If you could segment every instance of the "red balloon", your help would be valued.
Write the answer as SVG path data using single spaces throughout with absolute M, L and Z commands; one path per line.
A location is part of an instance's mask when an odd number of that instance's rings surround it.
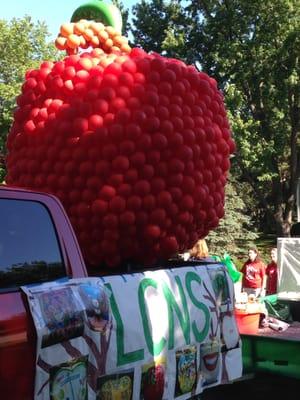
M 33 120 L 28 120 L 24 125 L 24 131 L 29 134 L 31 134 L 35 131 L 36 127 L 36 126 Z
M 137 65 L 134 59 L 127 59 L 122 65 L 122 67 L 123 71 L 127 72 L 134 73 L 137 71 Z
M 118 153 L 118 150 L 116 145 L 112 144 L 106 144 L 108 145 L 104 145 L 102 149 L 102 155 L 104 159 L 109 160 L 110 160 L 116 157 Z
M 125 198 L 129 197 L 131 195 L 132 191 L 132 187 L 131 185 L 126 183 L 123 183 L 119 185 L 117 189 L 117 193 L 121 196 Z
M 158 238 L 160 236 L 161 232 L 160 227 L 156 225 L 147 225 L 145 229 L 145 236 L 149 238 Z
M 184 171 L 184 162 L 176 158 L 173 159 L 172 158 L 169 164 L 169 169 L 171 173 L 179 173 Z
M 84 218 L 82 217 L 87 217 L 89 214 L 89 208 L 87 204 L 85 203 L 79 203 L 77 207 L 77 214 L 78 216 Z
M 149 182 L 145 180 L 140 180 L 134 184 L 134 193 L 135 193 L 140 196 L 144 196 L 151 192 L 151 187 Z
M 167 208 L 172 202 L 172 197 L 170 193 L 168 191 L 164 190 L 165 191 L 160 192 L 157 198 L 157 203 L 159 206 L 166 207 L 167 210 Z
M 166 64 L 164 59 L 160 57 L 156 57 L 151 60 L 151 69 L 154 70 L 158 71 L 161 74 L 166 68 Z
M 132 184 L 138 180 L 138 173 L 136 169 L 130 168 L 129 171 L 128 169 L 124 175 L 125 182 L 131 183 Z
M 107 185 L 105 185 L 101 188 L 100 193 L 100 197 L 101 197 L 105 200 L 111 200 L 116 194 L 116 189 L 114 187 Z
M 194 205 L 194 200 L 192 196 L 187 194 L 183 196 L 180 202 L 180 204 L 181 208 L 185 210 L 189 210 L 193 209 Z
M 125 128 L 126 136 L 129 140 L 133 140 L 135 142 L 141 135 L 141 130 L 140 126 L 134 123 L 128 123 Z
M 120 215 L 120 224 L 127 227 L 129 225 L 133 225 L 135 222 L 135 213 L 129 210 L 124 212 Z
M 123 173 L 117 173 L 110 176 L 107 183 L 117 188 L 118 187 L 124 182 L 124 177 Z
M 161 243 L 161 247 L 163 254 L 169 254 L 173 255 L 177 253 L 179 249 L 179 246 L 177 240 L 175 236 L 170 236 L 163 238 Z
M 130 165 L 128 158 L 124 156 L 117 156 L 113 161 L 112 165 L 115 170 L 120 171 L 124 171 L 128 170 L 128 169 Z
M 164 221 L 166 217 L 166 213 L 165 209 L 161 208 L 157 208 L 153 210 L 150 215 L 150 220 L 154 223 L 161 225 L 163 221 Z
M 139 172 L 140 177 L 149 181 L 154 175 L 155 171 L 153 165 L 147 164 L 145 164 L 141 169 Z
M 156 194 L 164 190 L 166 185 L 165 186 L 165 182 L 162 178 L 156 177 L 152 179 L 151 184 L 151 188 L 153 193 Z
M 130 158 L 130 162 L 133 166 L 138 167 L 140 167 L 144 165 L 146 161 L 146 158 L 144 153 L 142 152 L 135 152 Z
M 119 223 L 119 220 L 117 215 L 109 213 L 107 213 L 103 218 L 102 223 L 103 227 L 110 229 L 117 228 Z
M 109 204 L 110 210 L 114 213 L 120 213 L 124 211 L 126 207 L 126 203 L 124 199 L 123 198 L 119 196 L 114 196 L 116 197 L 112 198 Z
M 152 141 L 154 148 L 161 150 L 167 147 L 168 143 L 166 136 L 160 133 L 157 133 L 152 136 Z
M 143 208 L 148 211 L 153 210 L 155 208 L 156 204 L 156 197 L 151 194 L 147 195 L 143 198 Z
M 132 195 L 134 196 L 130 196 L 127 201 L 127 205 L 128 209 L 135 211 L 139 210 L 141 208 L 142 204 L 142 202 L 141 197 L 140 197 L 136 195 Z

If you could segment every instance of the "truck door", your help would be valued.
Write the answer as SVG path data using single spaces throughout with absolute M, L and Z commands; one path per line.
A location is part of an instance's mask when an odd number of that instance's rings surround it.
M 65 277 L 66 273 L 65 263 L 54 222 L 47 208 L 42 202 L 25 199 L 15 198 L 11 193 L 9 198 L 1 193 L 6 191 L 2 189 L 0 193 L 0 395 L 1 399 L 20 400 L 33 400 L 36 342 L 33 324 L 30 318 L 30 313 L 26 311 L 27 304 L 19 286 L 47 281 Z

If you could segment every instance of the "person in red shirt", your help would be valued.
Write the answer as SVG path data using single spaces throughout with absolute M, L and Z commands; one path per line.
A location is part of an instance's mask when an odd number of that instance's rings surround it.
M 248 260 L 244 264 L 241 270 L 243 274 L 242 285 L 242 291 L 246 292 L 248 295 L 252 294 L 256 296 L 256 297 L 260 296 L 264 296 L 265 292 L 265 284 L 266 280 L 265 269 L 265 265 L 260 258 L 257 248 L 250 248 L 248 252 Z
M 278 274 L 277 265 L 277 248 L 272 248 L 270 253 L 271 257 L 271 262 L 267 265 L 266 272 L 267 279 L 266 288 L 266 294 L 269 295 L 277 293 L 277 278 Z

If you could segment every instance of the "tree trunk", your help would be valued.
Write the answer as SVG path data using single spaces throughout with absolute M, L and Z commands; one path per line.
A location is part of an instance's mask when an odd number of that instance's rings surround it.
M 276 233 L 277 237 L 286 237 L 290 236 L 290 231 L 292 224 L 291 220 L 292 214 L 290 210 L 288 218 L 284 218 L 284 210 L 279 206 L 277 210 L 275 212 L 274 217 L 276 229 Z

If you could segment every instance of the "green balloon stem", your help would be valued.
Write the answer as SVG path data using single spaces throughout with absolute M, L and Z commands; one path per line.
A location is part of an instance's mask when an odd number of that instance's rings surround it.
M 122 18 L 120 10 L 114 5 L 101 0 L 92 0 L 78 7 L 74 12 L 71 18 L 71 22 L 76 22 L 82 19 L 91 20 L 104 23 L 106 25 L 114 27 L 117 31 L 121 32 L 122 28 Z

